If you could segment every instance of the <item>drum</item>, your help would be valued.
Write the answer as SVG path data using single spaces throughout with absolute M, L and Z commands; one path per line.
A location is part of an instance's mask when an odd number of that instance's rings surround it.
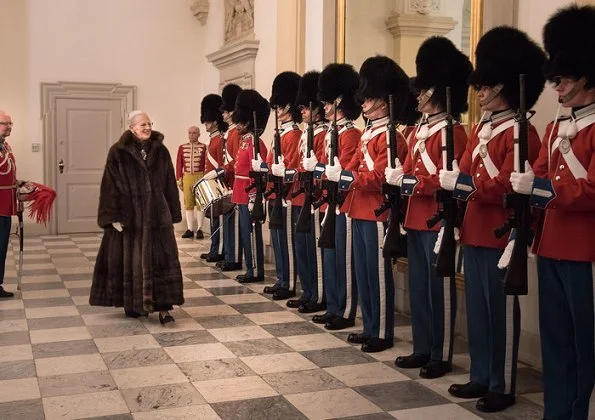
M 218 178 L 214 179 L 206 179 L 203 177 L 193 185 L 193 192 L 197 206 L 201 209 L 207 218 L 214 218 L 226 213 L 233 209 L 234 205 L 231 201 L 232 192 L 227 186 L 225 182 Z

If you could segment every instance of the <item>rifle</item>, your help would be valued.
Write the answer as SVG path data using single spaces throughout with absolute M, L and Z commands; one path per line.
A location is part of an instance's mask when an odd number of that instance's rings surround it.
M 269 229 L 282 229 L 284 220 L 283 215 L 283 177 L 274 176 L 270 170 L 269 175 L 269 181 L 273 181 L 273 188 L 267 191 L 264 196 L 266 198 L 275 193 L 275 198 L 273 202 L 269 218 Z M 274 145 L 274 163 L 279 165 L 281 153 L 281 143 L 277 115 L 277 110 L 275 107 L 275 122 Z
M 439 277 L 451 277 L 455 275 L 456 269 L 456 242 L 454 234 L 454 229 L 457 222 L 457 204 L 452 191 L 441 189 L 436 192 L 436 199 L 438 203 L 438 213 L 426 221 L 429 229 L 441 220 L 443 231 L 439 251 L 436 259 L 435 266 L 436 272 Z M 454 143 L 453 120 L 451 112 L 451 91 L 450 87 L 446 87 L 446 118 L 447 124 L 446 129 L 446 135 L 442 142 L 442 160 L 447 170 L 451 171 L 454 158 Z
M 262 172 L 249 171 L 249 177 L 253 179 L 253 183 L 244 189 L 248 192 L 253 189 L 256 189 L 255 199 L 251 213 L 251 218 L 253 222 L 264 222 L 266 218 L 266 214 L 263 202 L 263 196 L 265 192 L 266 184 L 265 176 Z M 254 129 L 253 144 L 255 158 L 260 155 L 260 144 L 259 131 L 257 128 L 257 121 L 256 112 L 253 112 Z
M 322 189 L 327 191 L 326 197 L 324 196 L 314 204 L 314 208 L 318 208 L 325 203 L 328 204 L 318 241 L 318 247 L 323 248 L 335 248 L 335 235 L 336 217 L 340 203 L 339 188 L 339 184 L 326 179 L 322 181 Z M 334 160 L 338 155 L 338 132 L 336 124 L 336 118 L 337 102 L 334 103 L 334 115 L 330 130 L 331 130 L 330 143 L 329 164 L 333 164 Z
M 384 201 L 382 205 L 373 212 L 377 218 L 387 210 L 391 209 L 388 227 L 385 234 L 383 244 L 383 258 L 397 258 L 402 256 L 401 247 L 400 223 L 401 199 L 401 187 L 391 185 L 386 182 L 382 184 L 382 193 L 384 197 Z M 389 95 L 389 117 L 387 143 L 387 149 L 389 159 L 388 163 L 392 169 L 395 167 L 395 160 L 397 157 L 397 149 L 396 126 L 394 122 L 393 95 Z
M 312 209 L 314 188 L 313 173 L 308 171 L 299 173 L 299 177 L 302 184 L 299 190 L 292 194 L 293 199 L 303 192 L 305 195 L 304 203 L 298 217 L 296 224 L 296 232 L 305 233 L 310 233 L 312 226 Z M 312 115 L 312 102 L 309 103 L 310 115 L 307 130 L 307 149 L 306 153 L 308 158 L 310 158 L 313 152 L 314 144 L 314 131 Z
M 527 248 L 530 244 L 533 236 L 530 227 L 530 208 L 528 195 L 513 193 L 504 194 L 504 208 L 513 210 L 508 220 L 500 227 L 494 230 L 495 237 L 500 238 L 509 231 L 513 230 L 511 236 L 515 240 L 504 278 L 504 291 L 506 295 L 528 295 L 528 274 L 527 261 L 528 253 Z M 525 172 L 524 164 L 528 157 L 528 122 L 526 114 L 525 95 L 525 74 L 519 74 L 520 95 L 519 108 L 516 118 L 519 126 L 518 136 L 515 140 L 515 170 L 521 173 Z

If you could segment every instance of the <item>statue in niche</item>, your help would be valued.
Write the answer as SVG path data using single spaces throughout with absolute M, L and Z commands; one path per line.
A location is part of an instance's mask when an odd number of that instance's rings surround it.
M 252 32 L 254 27 L 254 0 L 225 0 L 225 34 L 224 39 L 225 43 L 241 38 L 245 35 Z

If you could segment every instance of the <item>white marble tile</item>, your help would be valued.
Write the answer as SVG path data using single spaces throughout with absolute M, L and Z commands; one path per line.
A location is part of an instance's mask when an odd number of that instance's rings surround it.
M 231 358 L 235 358 L 235 355 L 222 344 L 220 343 L 208 343 L 206 344 L 202 344 L 182 346 L 177 346 L 165 347 L 164 349 L 175 363 L 191 362 L 195 361 L 212 360 Z
M 523 394 L 523 397 L 536 404 L 542 407 L 544 406 L 544 395 L 542 392 L 540 393 Z M 593 406 L 593 396 L 591 399 L 591 406 Z
M 393 347 L 384 351 L 375 353 L 366 353 L 370 356 L 374 358 L 379 361 L 394 361 L 399 356 L 405 356 L 411 354 L 413 351 L 413 347 L 412 343 L 408 342 L 396 341 Z
M 297 351 L 304 351 L 326 349 L 330 348 L 347 347 L 349 346 L 349 344 L 330 334 L 326 333 L 321 333 L 319 334 L 311 334 L 294 336 L 280 337 L 279 340 L 280 340 Z
M 90 417 L 97 417 L 121 414 L 129 412 L 128 408 L 119 391 L 115 390 L 111 391 L 72 395 L 43 398 L 44 409 L 46 420 L 75 419 Z
M 22 345 L 18 345 L 2 346 L 0 350 L 0 363 L 15 361 L 28 360 L 33 360 L 32 347 L 30 344 L 24 344 Z
M 55 317 L 72 316 L 78 316 L 79 312 L 75 306 L 58 306 L 56 307 L 28 308 L 25 309 L 26 316 L 28 319 L 47 318 Z
M 229 279 L 218 279 L 216 280 L 197 280 L 196 283 L 200 286 L 204 288 L 210 288 L 231 287 L 237 287 L 242 285 L 235 280 Z
M 208 306 L 185 307 L 183 306 L 182 308 L 186 313 L 192 317 L 205 317 L 227 315 L 236 315 L 240 313 L 228 305 L 206 305 Z
M 26 319 L 16 319 L 14 320 L 6 320 L 0 321 L 0 333 L 14 332 L 19 331 L 28 331 L 28 325 Z
M 391 411 L 390 414 L 400 420 L 438 419 L 443 420 L 480 420 L 481 418 L 471 412 L 460 406 L 455 404 L 446 404 L 444 405 L 439 405 L 394 411 Z
M 195 289 L 184 289 L 184 296 L 185 298 L 198 297 L 212 296 L 212 294 L 205 289 L 197 288 L 193 288 Z
M 257 376 L 249 376 L 247 377 L 240 377 L 193 382 L 193 384 L 205 399 L 210 403 L 268 397 L 278 395 L 276 391 L 261 378 Z
M 353 416 L 364 416 L 369 414 L 381 412 L 380 408 L 353 390 L 345 389 L 339 389 L 288 395 L 284 396 L 287 400 L 307 416 L 310 420 L 318 420 L 335 418 Z
M 137 319 L 130 318 L 125 316 L 121 308 L 117 308 L 112 311 L 103 313 L 96 314 L 82 315 L 83 320 L 87 326 L 105 325 L 118 324 L 128 324 L 137 323 L 141 322 Z
M 205 330 L 195 319 L 189 317 L 183 318 L 177 317 L 175 312 L 169 311 L 176 319 L 174 324 L 168 324 L 167 328 L 167 332 L 189 331 L 194 330 Z M 151 334 L 165 332 L 164 327 L 158 322 L 154 322 L 149 318 L 144 318 L 140 320 Z
M 98 348 L 101 353 L 114 352 L 118 352 L 130 350 L 134 350 L 154 348 L 159 348 L 160 346 L 153 336 L 149 334 L 142 334 L 144 335 L 124 336 L 101 338 L 97 338 L 94 340 Z
M 71 298 L 73 301 L 75 305 L 88 305 L 89 303 L 89 296 L 72 296 Z
M 55 274 L 39 275 L 28 275 L 24 274 L 21 280 L 23 284 L 28 283 L 26 284 L 33 283 L 49 283 L 60 282 L 62 281 L 59 275 Z
M 271 312 L 267 312 L 247 314 L 245 316 L 258 325 L 262 325 L 282 323 L 295 322 L 303 322 L 304 319 L 292 312 L 286 311 L 275 311 Z
M 420 378 L 415 381 L 421 384 L 447 399 L 455 403 L 460 403 L 468 401 L 472 401 L 475 399 L 460 399 L 448 393 L 448 390 L 452 384 L 464 384 L 470 381 L 469 374 L 466 373 L 458 375 L 449 374 L 440 378 L 432 379 L 426 379 Z
M 70 297 L 68 290 L 64 289 L 49 289 L 51 290 L 28 291 L 23 291 L 22 293 L 23 299 L 42 299 L 58 297 Z
M 75 248 L 48 248 L 47 251 L 50 255 L 57 254 L 79 254 L 80 252 L 79 248 L 73 247 Z
M 66 288 L 70 289 L 73 288 L 84 288 L 91 287 L 92 285 L 92 280 L 77 280 L 73 281 L 65 281 L 63 282 Z
M 183 275 L 184 274 L 195 274 L 214 273 L 218 273 L 218 270 L 208 267 L 185 267 L 187 268 L 182 268 Z
M 52 263 L 27 263 L 24 267 L 25 272 L 28 270 L 34 270 L 51 269 L 55 268 L 54 264 Z
M 87 267 L 56 267 L 56 271 L 57 270 L 59 274 L 92 274 L 93 272 L 93 267 L 90 263 Z
M 30 330 L 31 343 L 34 344 L 67 341 L 92 339 L 86 327 L 71 327 L 67 328 L 48 329 L 31 331 Z
M 283 372 L 309 370 L 318 368 L 319 367 L 297 352 L 292 353 L 268 354 L 269 355 L 241 357 L 240 359 L 256 373 L 260 375 Z
M 0 403 L 12 401 L 26 400 L 40 398 L 40 392 L 37 378 L 26 378 L 22 379 L 4 380 L 0 381 Z M 18 393 L 14 391 L 18 389 Z
M 120 389 L 133 388 L 140 388 L 144 387 L 188 382 L 188 379 L 175 364 L 161 365 L 110 370 L 112 376 Z
M 64 375 L 77 373 L 107 370 L 107 368 L 100 354 L 87 354 L 85 355 L 68 356 L 36 359 L 35 362 L 38 376 L 43 376 Z
M 259 294 L 253 293 L 249 294 L 229 295 L 221 295 L 217 297 L 227 304 L 255 303 L 266 302 L 270 300 Z
M 137 412 L 132 414 L 134 420 L 189 420 L 193 419 L 208 420 L 220 420 L 220 418 L 212 408 L 207 403 L 202 405 L 199 405 L 169 409 L 162 409 L 149 412 Z
M 5 310 L 11 310 L 22 309 L 24 308 L 24 304 L 22 300 L 18 299 L 19 300 L 12 299 L 10 300 L 1 300 L 0 303 L 0 314 Z
M 407 376 L 382 363 L 377 363 L 366 363 L 362 364 L 338 366 L 325 368 L 323 370 L 340 380 L 346 385 L 351 387 L 409 380 Z
M 210 333 L 221 342 L 239 341 L 266 338 L 272 338 L 273 336 L 261 327 L 257 326 L 242 326 L 240 327 L 218 328 L 209 330 Z

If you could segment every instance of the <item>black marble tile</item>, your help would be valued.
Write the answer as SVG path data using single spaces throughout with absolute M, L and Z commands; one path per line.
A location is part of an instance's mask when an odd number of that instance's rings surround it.
M 72 288 L 68 289 L 71 296 L 90 296 L 91 287 L 83 287 L 81 288 Z
M 516 397 L 516 404 L 501 412 L 487 414 L 479 411 L 475 408 L 476 402 L 472 401 L 458 404 L 471 412 L 484 419 L 495 420 L 534 420 L 543 418 L 543 407 L 521 397 Z
M 256 303 L 247 303 L 231 304 L 230 306 L 237 310 L 239 312 L 243 314 L 261 313 L 268 312 L 278 312 L 286 310 L 275 303 L 271 302 L 258 302 Z
M 50 283 L 25 283 L 21 285 L 21 291 L 38 291 L 45 290 L 62 289 L 66 288 L 62 282 L 52 282 Z
M 199 267 L 203 267 L 207 266 L 206 264 L 201 261 L 194 260 L 196 261 L 183 262 L 182 261 L 181 266 L 182 268 Z
M 306 417 L 282 396 L 276 396 L 278 397 L 261 398 L 245 400 L 225 402 L 213 404 L 210 405 L 223 420 L 230 420 L 234 419 L 241 420 L 257 420 L 277 418 L 278 419 L 289 420 L 293 419 L 298 420 L 306 420 Z
M 87 327 L 90 333 L 93 338 L 102 338 L 124 336 L 128 336 L 149 334 L 149 332 L 145 326 L 139 321 L 131 318 L 131 322 L 127 323 L 104 325 L 91 325 Z
M 246 340 L 223 343 L 227 348 L 238 357 L 256 356 L 260 355 L 275 354 L 293 352 L 294 350 L 281 341 L 275 338 L 269 338 L 267 339 L 262 339 Z
M 214 296 L 205 296 L 203 297 L 197 297 L 185 298 L 184 307 L 199 306 L 221 305 L 225 303 L 218 298 Z
M 0 310 L 0 321 L 9 320 L 23 319 L 26 317 L 24 309 L 15 309 L 13 310 Z
M 178 366 L 182 372 L 186 375 L 191 382 L 233 378 L 248 376 L 253 376 L 256 374 L 243 362 L 237 358 L 228 358 L 226 359 L 202 361 L 179 363 Z
M 80 274 L 61 274 L 59 275 L 62 281 L 73 281 L 88 280 L 92 280 L 93 275 L 91 274 L 93 273 L 84 273 Z M 91 258 L 95 259 L 95 256 Z
M 124 414 L 121 414 L 104 416 L 96 417 L 90 417 L 84 419 L 86 420 L 133 420 L 133 418 L 132 414 L 128 413 Z
M 47 397 L 67 395 L 87 393 L 109 391 L 118 389 L 109 371 L 99 371 L 97 372 L 88 372 L 64 375 L 60 375 L 43 377 L 38 378 L 40 392 L 42 397 Z
M 324 332 L 319 328 L 311 323 L 307 322 L 288 322 L 290 323 L 269 324 L 260 326 L 265 330 L 276 337 L 282 337 L 299 335 L 314 334 L 319 334 Z
M 393 420 L 396 418 L 387 413 L 372 413 L 374 414 L 370 414 L 359 416 L 342 417 L 341 420 L 387 420 L 391 419 Z
M 252 321 L 243 315 L 229 315 L 227 316 L 197 317 L 195 318 L 202 327 L 206 329 L 225 328 L 229 327 L 250 326 L 257 325 Z
M 29 330 L 51 329 L 58 328 L 62 328 L 73 327 L 86 326 L 81 316 L 65 316 L 63 317 L 39 318 L 27 320 L 29 328 Z
M 190 406 L 205 403 L 204 399 L 193 385 L 189 383 L 184 383 L 180 384 L 172 384 L 130 389 L 119 390 L 132 412 L 143 411 L 149 411 L 157 409 L 163 409 Z
M 82 355 L 98 353 L 99 352 L 93 340 L 77 340 L 73 341 L 55 342 L 36 344 L 31 345 L 34 358 L 44 358 L 66 356 Z
M 103 353 L 102 356 L 109 370 L 110 369 L 117 369 L 148 366 L 168 364 L 174 363 L 163 349 L 159 348 L 157 349 L 144 349 L 110 353 Z
M 398 382 L 361 386 L 352 388 L 356 391 L 381 408 L 386 411 L 400 410 L 423 407 L 441 404 L 448 404 L 450 401 L 417 382 L 413 381 L 404 381 Z
M 204 288 L 214 296 L 228 295 L 249 294 L 256 293 L 250 289 L 246 287 L 240 286 L 230 286 L 228 287 L 224 287 Z
M 24 266 L 23 275 L 29 276 L 46 275 L 58 274 L 57 270 L 55 268 L 49 269 L 27 269 L 26 264 Z
M 31 299 L 24 299 L 23 301 L 25 308 L 37 308 L 59 306 L 70 306 L 75 304 L 70 297 L 53 297 L 55 298 Z
M 523 394 L 543 392 L 542 374 L 536 370 L 527 366 L 526 368 L 517 368 L 517 374 L 516 391 L 517 395 Z
M 0 417 L 3 420 L 44 420 L 45 418 L 42 401 L 41 399 L 32 399 L 30 400 L 24 400 L 0 403 Z
M 217 342 L 219 341 L 206 330 L 199 330 L 197 331 L 185 331 L 166 333 L 153 334 L 154 338 L 158 341 L 160 345 L 164 347 L 175 346 L 201 344 Z
M 0 363 L 0 380 L 6 380 L 28 378 L 36 376 L 36 370 L 35 365 L 33 360 L 26 360 L 24 361 L 13 361 L 5 363 Z
M 185 276 L 194 281 L 218 280 L 231 278 L 220 272 L 213 272 L 211 273 L 204 273 L 190 274 L 186 274 Z
M 30 340 L 29 331 L 16 331 L 12 332 L 0 333 L 0 347 L 3 346 L 16 345 L 29 344 Z
M 345 365 L 361 364 L 371 362 L 376 362 L 378 361 L 355 347 L 344 347 L 340 348 L 327 349 L 319 350 L 315 350 L 302 352 L 300 353 L 318 366 L 324 368 Z

